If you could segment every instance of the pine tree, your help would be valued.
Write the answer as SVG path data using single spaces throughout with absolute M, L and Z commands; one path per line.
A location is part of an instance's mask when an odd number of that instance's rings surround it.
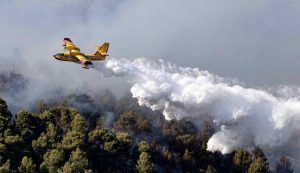
M 267 162 L 261 157 L 256 157 L 258 158 L 254 158 L 254 159 L 250 165 L 248 170 L 247 173 L 269 173 L 270 171 L 269 172 L 269 167 L 268 162 Z
M 41 100 L 37 102 L 37 113 L 42 113 L 48 109 L 48 105 L 43 101 L 45 100 Z
M 71 127 L 70 129 L 64 137 L 62 141 L 62 148 L 63 148 L 67 150 L 74 150 L 84 144 L 85 140 L 87 136 L 87 130 L 83 117 L 78 114 L 77 113 L 71 123 Z
M 0 97 L 0 133 L 3 133 L 6 128 L 8 127 L 11 117 L 11 113 L 8 111 L 6 102 Z
M 142 141 L 140 142 L 138 148 L 139 146 L 138 150 L 140 153 L 145 152 L 149 152 L 150 150 L 150 144 L 149 146 L 148 142 L 144 141 Z
M 238 172 L 243 173 L 247 171 L 249 166 L 251 162 L 251 156 L 247 151 L 243 150 L 238 150 L 240 151 L 235 152 L 233 159 L 233 164 L 236 172 Z
M 208 166 L 205 172 L 206 173 L 219 173 L 217 171 L 213 166 L 209 165 Z
M 25 143 L 23 139 L 14 129 L 8 128 L 8 129 L 4 131 L 4 136 L 3 134 L 6 151 L 6 154 L 4 155 L 5 159 L 10 159 L 11 166 L 14 168 L 16 168 L 19 164 L 25 152 L 26 154 L 30 153 L 29 148 L 30 150 L 30 145 L 25 145 Z
M 36 166 L 33 162 L 32 159 L 31 159 L 26 156 L 24 156 L 19 167 L 18 168 L 19 172 L 26 173 L 34 173 L 36 168 Z
M 45 170 L 50 173 L 56 173 L 57 171 L 60 167 L 64 159 L 64 156 L 63 151 L 55 149 L 53 149 L 45 153 L 43 157 L 44 161 L 40 166 L 41 173 L 42 172 L 46 171 Z
M 48 123 L 47 130 L 46 128 L 46 133 L 44 132 L 42 132 L 40 136 L 39 136 L 37 140 L 33 140 L 32 143 L 32 147 L 36 153 L 43 155 L 47 150 L 47 149 L 51 148 L 55 148 L 58 142 L 58 130 L 53 123 Z
M 3 160 L 4 161 L 7 148 L 5 144 L 4 143 L 0 143 L 0 164 L 3 164 Z
M 137 116 L 135 112 L 130 111 L 128 112 L 124 112 L 120 117 L 116 123 L 114 125 L 114 130 L 117 131 L 134 132 L 135 130 L 136 120 L 137 122 L 136 118 Z
M 11 165 L 10 160 L 7 160 L 4 164 L 0 166 L 0 173 L 8 173 L 12 172 L 11 169 Z
M 86 153 L 82 151 L 78 148 L 77 147 L 76 151 L 73 151 L 70 156 L 69 161 L 68 161 L 64 164 L 63 169 L 58 172 L 63 173 L 74 173 L 72 172 L 82 173 L 86 172 L 88 168 L 88 160 L 86 156 Z
M 149 173 L 153 172 L 154 166 L 151 160 L 150 155 L 146 152 L 142 152 L 139 157 L 139 159 L 137 163 L 137 166 L 136 167 L 139 173 Z
M 268 161 L 263 152 L 259 147 L 255 147 L 255 149 L 253 151 L 253 158 L 252 162 L 249 167 L 248 169 L 248 173 L 269 173 L 269 165 Z
M 32 138 L 36 138 L 39 133 L 41 129 L 39 126 L 40 125 L 40 121 L 38 117 L 31 113 L 26 111 L 20 111 L 22 112 L 18 112 L 15 119 L 16 127 L 19 130 L 20 134 L 25 141 L 28 141 L 34 139 Z
M 151 131 L 151 125 L 150 121 L 146 119 L 142 116 L 141 115 L 139 116 L 138 117 L 136 121 L 136 126 L 135 124 L 137 132 L 144 133 L 150 133 Z
M 185 170 L 189 170 L 190 171 L 194 170 L 195 164 L 195 162 L 196 164 L 195 159 L 193 155 L 193 152 L 191 152 L 187 149 L 185 149 L 185 151 L 182 157 L 183 163 Z
M 275 173 L 293 173 L 294 171 L 292 167 L 292 165 L 290 161 L 287 157 L 284 156 L 282 157 L 277 161 L 276 162 L 275 169 Z
M 176 141 L 177 139 L 178 143 L 183 145 L 185 149 L 186 148 L 192 148 L 193 140 L 194 142 L 194 136 L 190 134 L 183 134 L 185 135 L 180 135 L 176 136 Z

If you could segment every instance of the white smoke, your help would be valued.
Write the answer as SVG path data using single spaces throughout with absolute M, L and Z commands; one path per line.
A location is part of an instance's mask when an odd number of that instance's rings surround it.
M 156 63 L 147 61 L 143 59 L 137 59 L 132 61 L 121 59 L 122 60 L 111 59 L 95 68 L 105 76 L 118 76 L 125 77 L 129 83 L 133 84 L 131 90 L 133 97 L 138 99 L 139 105 L 149 107 L 153 110 L 161 110 L 167 120 L 176 119 L 181 119 L 185 117 L 193 117 L 206 115 L 211 115 L 216 125 L 221 128 L 208 140 L 207 149 L 211 151 L 220 151 L 225 154 L 241 148 L 251 148 L 255 145 L 265 148 L 283 147 L 288 144 L 291 140 L 298 139 L 298 133 L 300 129 L 300 100 L 296 97 L 276 97 L 262 90 L 248 88 L 229 82 L 206 71 L 202 71 L 197 68 L 188 68 L 178 67 L 172 64 L 161 61 Z

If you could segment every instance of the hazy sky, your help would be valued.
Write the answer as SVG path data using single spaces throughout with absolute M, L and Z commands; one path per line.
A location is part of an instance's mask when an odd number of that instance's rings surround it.
M 26 96 L 49 94 L 53 91 L 59 90 L 69 92 L 94 92 L 103 87 L 110 87 L 111 79 L 102 79 L 92 70 L 83 70 L 78 64 L 56 61 L 52 55 L 63 50 L 61 41 L 65 37 L 69 37 L 85 52 L 93 52 L 96 45 L 106 41 L 111 43 L 109 53 L 112 58 L 135 58 L 144 57 L 148 59 L 163 59 L 184 66 L 197 67 L 223 77 L 236 78 L 247 86 L 263 87 L 283 85 L 300 85 L 300 77 L 299 73 L 300 65 L 300 21 L 300 1 L 288 0 L 250 0 L 246 1 L 234 0 L 192 0 L 188 1 L 172 0 L 113 0 L 91 1 L 80 0 L 24 1 L 0 1 L 0 31 L 1 69 L 14 68 L 30 78 L 33 93 L 29 92 Z

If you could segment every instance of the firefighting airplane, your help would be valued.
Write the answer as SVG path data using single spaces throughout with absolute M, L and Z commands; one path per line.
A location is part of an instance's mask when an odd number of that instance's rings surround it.
M 64 38 L 64 43 L 63 45 L 66 51 L 67 50 L 70 52 L 57 53 L 59 54 L 54 55 L 54 59 L 55 58 L 58 60 L 65 61 L 69 61 L 77 63 L 82 64 L 82 68 L 87 69 L 89 69 L 89 65 L 93 65 L 92 61 L 104 61 L 108 55 L 107 52 L 109 47 L 109 43 L 106 42 L 102 45 L 98 47 L 96 47 L 96 52 L 93 54 L 85 54 L 79 51 L 81 50 L 68 38 Z

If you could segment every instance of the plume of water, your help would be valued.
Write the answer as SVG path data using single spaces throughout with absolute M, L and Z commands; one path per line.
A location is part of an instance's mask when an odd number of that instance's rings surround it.
M 251 148 L 255 145 L 263 147 L 279 147 L 284 146 L 292 140 L 299 139 L 300 121 L 300 100 L 296 97 L 276 97 L 265 91 L 256 89 L 246 88 L 225 80 L 206 71 L 202 71 L 197 68 L 183 68 L 167 62 L 162 61 L 156 62 L 151 62 L 144 59 L 136 59 L 131 61 L 122 59 L 111 59 L 94 68 L 104 76 L 109 77 L 116 76 L 123 77 L 132 85 L 131 90 L 133 97 L 138 99 L 139 105 L 149 107 L 153 110 L 161 110 L 167 120 L 176 119 L 181 119 L 185 117 L 205 116 L 210 115 L 213 119 L 216 126 L 219 127 L 217 131 L 209 140 L 206 148 L 211 151 L 220 151 L 223 153 L 228 153 L 240 148 Z

